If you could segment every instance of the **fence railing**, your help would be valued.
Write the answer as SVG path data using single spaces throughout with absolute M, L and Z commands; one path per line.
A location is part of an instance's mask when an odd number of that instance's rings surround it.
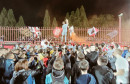
M 99 31 L 96 35 L 94 39 L 94 37 L 90 37 L 87 32 L 88 28 L 75 28 L 74 30 L 77 36 L 84 38 L 87 42 L 95 42 L 93 43 L 100 42 L 111 42 L 113 41 L 119 43 L 119 38 L 121 38 L 121 43 L 124 44 L 129 44 L 130 42 L 130 37 L 129 39 L 130 33 L 130 29 L 124 29 L 122 28 L 121 32 L 119 32 L 119 28 L 99 28 L 98 27 Z M 20 32 L 22 32 L 27 29 L 29 28 L 25 27 L 23 29 L 15 27 L 0 27 L 0 42 L 4 42 L 2 41 L 7 42 L 28 42 L 32 41 L 31 38 L 32 38 L 32 34 L 28 31 L 23 34 Z M 41 35 L 39 39 L 35 40 L 35 41 L 39 42 L 43 39 L 46 38 L 50 38 L 52 39 L 53 37 L 54 41 L 56 41 L 60 42 L 61 36 L 59 38 L 55 38 L 53 34 L 53 30 L 55 29 L 50 27 L 46 28 L 40 27 Z M 112 39 L 108 34 L 114 31 L 117 31 L 118 32 Z M 68 30 L 67 37 L 67 41 L 71 40 L 70 39 L 70 35 Z M 119 34 L 121 34 L 121 37 L 119 37 Z M 29 35 L 26 35 L 27 34 Z

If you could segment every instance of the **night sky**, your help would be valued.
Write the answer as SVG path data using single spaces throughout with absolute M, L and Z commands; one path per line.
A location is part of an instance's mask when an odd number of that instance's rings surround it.
M 123 12 L 126 16 L 130 16 L 128 14 L 130 11 L 130 0 L 0 0 L 0 12 L 4 6 L 7 9 L 13 9 L 16 20 L 18 20 L 18 18 L 21 14 L 23 17 L 26 25 L 31 26 L 42 26 L 43 22 L 44 12 L 45 14 L 45 9 L 48 9 L 51 17 L 51 21 L 55 16 L 57 19 L 60 25 L 65 16 L 67 12 L 75 11 L 77 9 L 75 8 L 80 8 L 82 4 L 84 7 L 88 18 L 93 15 L 95 14 L 99 15 L 100 14 L 112 14 L 116 16 L 120 13 Z

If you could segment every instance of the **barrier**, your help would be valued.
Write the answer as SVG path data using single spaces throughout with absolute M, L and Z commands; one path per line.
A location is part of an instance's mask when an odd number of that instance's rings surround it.
M 113 41 L 119 43 L 119 39 L 121 39 L 121 44 L 128 45 L 130 44 L 130 40 L 129 35 L 130 29 L 123 29 L 122 27 L 122 31 L 121 29 L 120 32 L 119 33 L 119 28 L 99 28 L 98 27 L 99 31 L 95 37 L 96 38 L 92 37 L 89 37 L 88 33 L 87 32 L 88 28 L 75 28 L 74 30 L 77 35 L 78 36 L 84 38 L 87 42 L 94 43 L 107 42 L 111 42 Z M 24 35 L 26 34 L 21 34 L 22 31 L 29 28 L 25 27 L 22 28 L 24 29 L 22 29 L 18 27 L 0 27 L 0 43 L 7 42 L 28 42 L 32 41 L 31 36 L 31 34 L 27 36 Z M 53 32 L 54 28 L 48 27 L 49 28 L 39 27 L 42 34 L 41 35 L 39 39 L 35 40 L 35 42 L 39 42 L 43 39 L 46 38 L 50 39 L 49 38 L 53 39 L 53 41 L 58 42 L 60 42 L 61 37 L 60 35 L 60 38 L 56 38 L 53 36 Z M 71 40 L 69 39 L 70 37 L 69 30 L 67 36 L 67 41 Z M 113 32 L 116 31 L 117 33 L 114 37 L 112 36 L 115 34 L 111 32 Z M 113 35 L 109 36 L 108 34 L 113 34 Z M 27 31 L 26 33 L 28 33 Z M 121 36 L 120 33 L 121 32 Z M 120 37 L 119 36 L 120 34 Z

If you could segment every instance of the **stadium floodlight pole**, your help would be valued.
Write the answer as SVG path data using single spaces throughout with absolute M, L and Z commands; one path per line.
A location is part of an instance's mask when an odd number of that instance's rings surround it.
M 119 43 L 121 43 L 121 18 L 123 15 L 123 13 L 122 13 L 118 15 L 119 19 Z

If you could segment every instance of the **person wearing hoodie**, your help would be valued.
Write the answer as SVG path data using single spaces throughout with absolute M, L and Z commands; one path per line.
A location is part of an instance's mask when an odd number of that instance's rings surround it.
M 29 70 L 28 65 L 28 61 L 26 59 L 22 59 L 18 61 L 15 66 L 15 71 L 13 72 L 13 76 L 10 81 L 10 84 L 30 84 L 28 80 L 28 76 L 29 78 L 31 74 L 32 79 L 33 80 L 29 81 L 35 83 L 35 79 L 33 79 L 34 76 L 40 73 L 40 69 L 38 66 L 36 70 Z M 29 62 L 30 62 L 34 59 L 30 58 Z
M 81 71 L 81 75 L 76 79 L 76 84 L 97 84 L 96 81 L 96 80 L 93 75 L 89 74 L 88 72 L 89 66 L 89 62 L 87 60 L 83 60 L 79 62 L 79 67 Z
M 54 62 L 52 72 L 50 74 L 46 75 L 45 84 L 69 84 L 69 81 L 65 75 L 64 64 L 63 59 L 62 61 L 61 57 L 60 57 L 56 58 L 56 60 Z
M 92 73 L 95 77 L 97 81 L 98 84 L 115 84 L 113 72 L 110 68 L 106 66 L 108 63 L 108 58 L 105 56 L 101 56 L 99 57 L 98 58 L 97 63 L 98 65 L 93 67 L 92 69 Z

